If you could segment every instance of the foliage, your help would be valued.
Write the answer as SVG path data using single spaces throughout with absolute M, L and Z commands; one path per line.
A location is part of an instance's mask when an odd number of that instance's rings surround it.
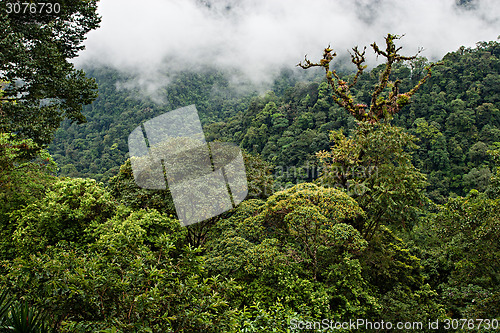
M 461 47 L 458 51 L 448 53 L 442 60 L 443 65 L 435 67 L 433 74 L 414 96 L 410 105 L 405 113 L 401 113 L 393 122 L 408 129 L 418 127 L 417 119 L 424 118 L 437 134 L 433 135 L 415 133 L 420 139 L 421 150 L 414 156 L 414 164 L 429 175 L 430 185 L 427 192 L 432 193 L 432 198 L 443 204 L 451 192 L 464 196 L 472 189 L 484 190 L 487 185 L 485 179 L 488 172 L 492 172 L 490 159 L 484 153 L 484 149 L 494 149 L 494 143 L 500 141 L 500 118 L 498 92 L 490 88 L 498 79 L 500 67 L 500 44 L 496 41 L 477 43 L 475 48 Z M 411 83 L 411 76 L 405 75 L 407 83 Z
M 424 190 L 427 178 L 412 165 L 411 156 L 408 151 L 415 148 L 415 138 L 400 128 L 384 123 L 361 123 L 349 139 L 341 131 L 331 132 L 331 139 L 336 145 L 329 151 L 321 151 L 317 155 L 322 165 L 321 175 L 318 180 L 321 184 L 343 189 L 359 203 L 360 207 L 367 212 L 369 217 L 367 222 L 362 229 L 363 234 L 367 239 L 371 239 L 380 224 L 401 224 L 402 227 L 411 226 L 422 206 L 425 202 Z
M 23 322 L 45 316 L 53 331 L 64 332 L 291 332 L 296 321 L 315 321 L 327 318 L 338 321 L 360 318 L 397 322 L 434 320 L 448 318 L 498 318 L 499 290 L 498 246 L 500 107 L 496 90 L 500 51 L 498 42 L 478 43 L 477 48 L 448 53 L 430 76 L 425 58 L 400 56 L 394 42 L 399 36 L 387 35 L 385 51 L 372 44 L 374 50 L 388 61 L 368 72 L 363 69 L 364 51 L 353 50 L 357 73 L 343 73 L 330 66 L 331 51 L 326 50 L 323 68 L 328 67 L 326 79 L 304 83 L 289 75 L 281 78 L 276 90 L 261 96 L 226 96 L 223 92 L 228 83 L 221 72 L 182 73 L 159 95 L 141 99 L 137 90 L 124 89 L 128 75 L 100 67 L 90 70 L 99 81 L 101 96 L 84 111 L 90 122 L 80 128 L 65 121 L 52 149 L 64 175 L 89 175 L 110 180 L 107 187 L 91 179 L 55 178 L 56 166 L 39 141 L 8 133 L 0 134 L 0 217 L 2 224 L 2 261 L 0 267 L 0 285 L 14 302 L 0 302 L 0 313 Z M 136 186 L 126 154 L 126 135 L 144 120 L 185 104 L 197 103 L 208 141 L 236 142 L 243 148 L 250 194 L 237 208 L 187 228 L 179 225 L 168 191 L 143 190 Z M 16 105 L 12 100 L 0 104 L 3 111 L 8 104 Z M 360 116 L 359 111 L 371 104 L 370 110 Z M 166 103 L 153 107 L 156 98 Z
M 66 0 L 59 13 L 44 11 L 35 15 L 28 13 L 12 11 L 8 13 L 7 8 L 8 2 L 1 2 L 0 7 L 0 28 L 3 32 L 0 38 L 0 47 L 2 51 L 0 58 L 0 82 L 7 82 L 0 100 L 9 102 L 0 104 L 0 131 L 4 133 L 16 133 L 23 138 L 30 138 L 39 144 L 49 144 L 55 131 L 63 119 L 82 122 L 86 119 L 81 113 L 82 105 L 89 104 L 97 97 L 95 90 L 96 86 L 94 80 L 87 78 L 82 70 L 76 70 L 68 59 L 76 58 L 78 51 L 83 49 L 83 42 L 87 33 L 98 27 L 101 18 L 96 14 L 97 7 L 96 0 L 86 1 Z
M 314 180 L 318 174 L 315 163 L 315 152 L 329 149 L 328 131 L 343 128 L 346 134 L 357 128 L 355 119 L 334 101 L 332 88 L 326 78 L 322 81 L 318 78 L 309 82 L 297 82 L 301 78 L 294 74 L 281 78 L 290 86 L 261 96 L 235 94 L 222 74 L 212 70 L 179 74 L 160 96 L 166 103 L 158 105 L 138 91 L 121 88 L 121 84 L 134 77 L 111 69 L 95 67 L 86 71 L 99 82 L 100 97 L 90 106 L 83 109 L 89 123 L 78 125 L 64 122 L 49 150 L 61 167 L 60 174 L 75 177 L 91 177 L 104 182 L 117 174 L 120 166 L 126 161 L 127 144 L 126 139 L 131 130 L 143 121 L 177 107 L 195 103 L 199 111 L 207 141 L 217 140 L 237 143 L 249 152 L 276 166 L 276 188 L 285 188 L 288 182 L 294 184 Z M 488 167 L 492 173 L 489 158 L 481 160 L 478 155 L 469 153 L 470 148 L 480 140 L 491 150 L 494 142 L 500 142 L 500 106 L 495 86 L 499 71 L 499 42 L 479 42 L 475 48 L 461 48 L 444 56 L 442 65 L 432 68 L 432 74 L 410 99 L 411 103 L 393 116 L 392 124 L 406 129 L 420 139 L 419 147 L 412 156 L 412 163 L 429 177 L 429 185 L 426 190 L 432 200 L 443 204 L 450 193 L 466 195 L 471 188 L 483 189 Z M 418 57 L 413 60 L 393 63 L 388 81 L 399 82 L 400 91 L 410 91 L 429 73 L 425 68 L 432 65 L 424 58 Z M 351 90 L 352 99 L 361 104 L 370 105 L 373 92 L 385 70 L 386 63 L 369 70 L 364 70 Z M 343 72 L 332 62 L 332 67 L 343 81 L 352 82 L 355 73 Z M 391 91 L 388 87 L 380 95 L 387 99 Z M 229 92 L 221 96 L 221 87 Z M 475 168 L 482 172 L 475 171 L 463 180 Z
M 435 285 L 431 285 L 422 260 L 414 254 L 410 246 L 385 226 L 381 226 L 379 231 L 370 242 L 364 254 L 360 259 L 364 270 L 365 277 L 377 292 L 382 309 L 381 316 L 385 320 L 395 322 L 399 321 L 408 322 L 419 320 L 423 322 L 431 319 L 433 320 L 446 318 L 445 309 L 441 302 L 440 296 L 435 289 Z
M 301 315 L 323 317 L 328 314 L 339 318 L 343 315 L 360 315 L 374 312 L 377 306 L 368 286 L 361 276 L 361 266 L 356 258 L 364 249 L 367 243 L 350 223 L 363 216 L 363 211 L 359 208 L 354 200 L 338 190 L 319 187 L 313 184 L 300 184 L 288 190 L 277 192 L 268 199 L 265 205 L 258 206 L 258 214 L 248 215 L 250 205 L 239 208 L 238 218 L 229 218 L 223 229 L 222 233 L 213 244 L 208 254 L 207 263 L 214 274 L 230 274 L 245 283 L 243 304 L 248 305 L 249 300 L 270 306 L 278 299 L 285 307 L 289 307 Z M 234 221 L 233 228 L 229 221 Z
M 24 295 L 36 305 L 49 311 L 58 331 L 85 332 L 114 327 L 123 332 L 159 332 L 172 331 L 194 332 L 203 331 L 208 332 L 229 331 L 236 312 L 228 304 L 227 298 L 237 290 L 237 285 L 225 278 L 205 275 L 199 250 L 188 248 L 175 248 L 176 233 L 160 235 L 156 242 L 159 251 L 153 251 L 146 246 L 148 238 L 146 228 L 158 215 L 153 212 L 141 217 L 132 215 L 123 222 L 116 220 L 109 222 L 114 227 L 104 227 L 95 243 L 79 249 L 67 242 L 48 247 L 44 253 L 31 254 L 27 259 L 18 258 L 4 268 L 3 282 L 17 295 Z
M 164 242 L 169 242 L 177 248 L 182 248 L 186 243 L 186 237 L 187 233 L 186 228 L 181 227 L 177 220 L 159 212 L 154 209 L 148 210 L 141 209 L 132 211 L 122 206 L 118 208 L 117 214 L 103 223 L 94 227 L 91 235 L 97 240 L 98 245 L 101 242 L 123 243 L 141 245 L 143 244 L 154 250 L 158 250 Z
M 131 165 L 129 158 L 120 168 L 119 173 L 110 179 L 108 188 L 112 196 L 125 205 L 134 209 L 140 209 L 153 208 L 159 211 L 176 216 L 176 213 L 172 197 L 167 185 L 165 190 L 158 190 L 144 189 L 138 186 L 135 182 Z M 273 189 L 273 180 L 270 174 L 271 165 L 263 160 L 258 156 L 254 156 L 243 151 L 243 157 L 246 169 L 248 192 L 248 198 L 265 198 L 272 194 Z
M 141 123 L 172 110 L 192 104 L 196 105 L 202 124 L 212 123 L 215 128 L 218 122 L 245 110 L 254 94 L 244 95 L 231 87 L 223 73 L 210 69 L 197 72 L 184 72 L 171 77 L 169 85 L 158 90 L 155 94 L 151 95 L 141 90 L 141 86 L 136 84 L 136 77 L 112 68 L 102 67 L 86 67 L 86 73 L 95 79 L 99 87 L 99 97 L 90 105 L 84 107 L 82 113 L 88 121 L 82 124 L 63 122 L 50 147 L 50 152 L 61 166 L 60 175 L 74 177 L 89 177 L 105 182 L 118 173 L 121 165 L 126 161 L 128 152 L 127 137 Z M 218 140 L 227 141 L 212 133 L 207 133 L 207 142 Z
M 497 258 L 499 249 L 497 240 L 499 236 L 500 216 L 500 207 L 498 199 L 488 199 L 472 190 L 467 197 L 450 199 L 442 210 L 436 217 L 436 222 L 439 227 L 438 231 L 444 239 L 448 240 L 449 251 L 448 249 L 449 260 L 455 263 L 454 278 L 468 282 L 492 287 L 498 285 L 500 279 Z
M 58 182 L 40 199 L 15 212 L 17 227 L 13 237 L 19 253 L 25 256 L 38 251 L 43 251 L 48 245 L 56 245 L 60 240 L 80 244 L 88 243 L 93 240 L 91 230 L 111 217 L 115 212 L 116 206 L 110 194 L 96 181 L 87 179 L 63 179 Z
M 0 331 L 3 332 L 30 333 L 42 333 L 49 332 L 49 326 L 45 319 L 45 317 L 43 313 L 31 307 L 29 307 L 27 303 L 22 303 L 16 302 L 10 298 L 7 290 L 3 290 L 0 296 Z
M 473 189 L 466 197 L 460 197 L 450 198 L 446 204 L 439 207 L 437 212 L 432 214 L 413 231 L 415 248 L 423 259 L 422 263 L 429 280 L 436 288 L 448 314 L 454 318 L 480 318 L 484 316 L 492 318 L 498 317 L 498 282 L 500 270 L 498 266 L 498 225 L 499 221 L 498 198 L 491 199 Z
M 485 192 L 488 196 L 488 197 L 492 199 L 500 197 L 500 143 L 496 143 L 495 149 L 487 151 L 493 161 L 494 170 L 491 170 L 495 173 L 491 177 L 489 186 Z
M 260 156 L 256 156 L 243 151 L 243 155 L 247 178 L 248 192 L 247 198 L 253 198 L 265 199 L 273 193 L 275 189 L 273 175 L 271 174 L 273 168 L 271 163 L 267 162 Z
M 53 175 L 57 167 L 51 156 L 44 150 L 40 150 L 38 145 L 34 143 L 31 139 L 21 139 L 12 134 L 0 133 L 0 223 L 1 227 L 0 236 L 0 256 L 3 258 L 13 258 L 15 254 L 12 238 L 16 225 L 11 216 L 11 214 L 38 199 L 43 198 L 45 191 L 57 180 Z
M 172 214 L 175 214 L 175 209 L 171 195 L 168 189 L 164 190 L 153 190 L 140 188 L 135 182 L 131 165 L 130 159 L 126 159 L 128 160 L 121 166 L 118 174 L 110 179 L 108 189 L 113 197 L 117 199 L 117 201 L 133 209 L 155 209 L 161 212 Z

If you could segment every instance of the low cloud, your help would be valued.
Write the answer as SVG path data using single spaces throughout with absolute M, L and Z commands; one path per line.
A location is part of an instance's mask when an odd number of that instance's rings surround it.
M 456 50 L 461 46 L 474 46 L 476 42 L 494 40 L 500 35 L 500 2 L 496 0 L 459 1 L 451 0 L 358 0 L 352 1 L 332 0 L 146 0 L 141 2 L 129 0 L 101 0 L 99 11 L 102 16 L 102 23 L 99 29 L 89 33 L 86 48 L 77 60 L 77 66 L 100 64 L 113 67 L 129 73 L 135 73 L 150 90 L 154 90 L 156 84 L 168 82 L 168 77 L 184 70 L 200 70 L 207 67 L 217 67 L 257 84 L 268 84 L 282 67 L 294 67 L 307 53 L 310 60 L 319 60 L 325 46 L 330 44 L 339 56 L 355 45 L 366 46 L 375 41 L 380 45 L 386 33 L 406 34 L 400 42 L 404 54 L 413 55 L 421 46 L 426 50 L 421 54 L 431 60 L 438 60 L 448 52 Z M 370 65 L 374 65 L 376 60 L 371 50 L 367 50 Z M 456 2 L 466 3 L 460 6 Z

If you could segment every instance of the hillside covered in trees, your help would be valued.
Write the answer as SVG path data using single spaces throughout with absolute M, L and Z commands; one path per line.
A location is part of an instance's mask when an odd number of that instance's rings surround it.
M 500 42 L 489 41 L 448 53 L 439 63 L 431 63 L 419 55 L 404 58 L 397 47 L 400 36 L 387 34 L 384 45 L 369 46 L 385 61 L 373 69 L 365 68 L 364 50 L 352 49 L 352 72 L 336 71 L 333 50 L 328 47 L 318 63 L 305 59 L 300 64 L 306 75 L 284 70 L 267 93 L 236 91 L 222 71 L 182 72 L 156 95 L 148 97 L 127 86 L 128 75 L 103 66 L 79 70 L 66 60 L 75 56 L 84 35 L 100 23 L 93 6 L 80 4 L 87 19 L 65 25 L 52 15 L 39 16 L 52 24 L 34 24 L 28 16 L 4 15 L 0 24 L 9 34 L 0 39 L 4 57 L 0 59 L 0 222 L 2 235 L 0 239 L 0 330 L 24 332 L 225 332 L 367 331 L 371 322 L 381 331 L 405 330 L 415 332 L 437 331 L 429 324 L 437 322 L 439 330 L 491 332 L 499 329 L 500 299 Z M 238 207 L 186 228 L 179 223 L 169 190 L 146 190 L 135 185 L 126 139 L 132 130 L 144 121 L 191 103 L 197 106 L 207 141 L 233 142 L 242 148 L 250 194 Z M 40 43 L 18 43 L 11 36 L 37 39 Z M 65 43 L 46 37 L 52 34 L 69 36 Z M 364 326 L 341 326 L 361 319 Z M 59 62 L 45 62 L 47 51 Z M 402 322 L 413 327 L 395 327 Z
M 333 102 L 331 88 L 318 73 L 308 81 L 302 81 L 292 72 L 284 71 L 270 91 L 260 96 L 256 93 L 241 95 L 228 82 L 220 72 L 184 73 L 162 91 L 164 103 L 160 105 L 133 90 L 120 88 L 117 82 L 126 81 L 126 76 L 108 68 L 94 68 L 86 72 L 97 79 L 100 97 L 83 111 L 88 123 L 78 125 L 66 121 L 58 131 L 49 151 L 61 167 L 59 174 L 65 176 L 89 177 L 106 182 L 115 175 L 128 156 L 127 137 L 136 124 L 173 109 L 194 103 L 199 110 L 207 141 L 225 141 L 237 143 L 249 153 L 260 156 L 277 168 L 272 174 L 286 177 L 280 181 L 293 183 L 313 180 L 318 174 L 312 169 L 317 165 L 316 152 L 330 148 L 329 132 L 343 128 L 346 134 L 356 127 L 355 119 Z M 499 79 L 499 48 L 497 42 L 482 42 L 472 49 L 463 48 L 448 54 L 442 59 L 443 65 L 436 67 L 431 78 L 412 96 L 412 103 L 395 116 L 393 124 L 403 128 L 418 138 L 418 148 L 413 154 L 412 163 L 429 177 L 430 186 L 426 189 L 434 201 L 441 203 L 450 195 L 466 195 L 472 188 L 485 191 L 495 170 L 487 150 L 495 148 L 495 142 L 500 142 Z M 418 58 L 409 63 L 396 65 L 391 74 L 391 78 L 401 80 L 401 90 L 409 88 L 419 80 L 427 63 L 426 58 Z M 361 76 L 353 91 L 355 97 L 366 104 L 370 103 L 370 91 L 375 84 L 384 65 L 382 64 Z M 301 167 L 308 168 L 301 173 L 292 169 Z M 222 87 L 226 87 L 225 94 L 220 93 Z

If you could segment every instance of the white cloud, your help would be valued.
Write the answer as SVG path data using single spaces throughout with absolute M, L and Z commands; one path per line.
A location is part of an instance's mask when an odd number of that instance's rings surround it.
M 146 77 L 176 73 L 181 70 L 212 66 L 218 66 L 230 70 L 239 69 L 249 79 L 257 83 L 268 82 L 280 66 L 294 67 L 308 53 L 310 60 L 319 60 L 324 47 L 330 43 L 339 56 L 355 45 L 367 46 L 374 41 L 383 45 L 383 38 L 387 33 L 406 34 L 401 41 L 404 54 L 413 55 L 420 46 L 425 48 L 423 55 L 433 60 L 438 60 L 448 52 L 456 50 L 462 45 L 471 46 L 482 40 L 495 40 L 499 34 L 500 0 L 473 0 L 471 8 L 458 10 L 454 0 L 223 0 L 101 0 L 99 11 L 102 16 L 101 28 L 90 33 L 84 50 L 76 64 L 99 63 L 138 73 Z M 150 82 L 161 82 L 165 81 L 154 78 Z M 211 3 L 210 9 L 202 3 Z M 373 56 L 369 48 L 366 53 Z

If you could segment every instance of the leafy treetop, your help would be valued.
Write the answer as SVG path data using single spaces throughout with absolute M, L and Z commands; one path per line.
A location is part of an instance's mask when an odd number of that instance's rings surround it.
M 97 0 L 82 1 L 78 0 L 67 0 L 61 3 L 59 13 L 39 13 L 35 14 L 12 11 L 8 14 L 6 2 L 0 2 L 0 51 L 0 82 L 3 92 L 0 98 L 0 104 L 0 131 L 7 133 L 17 133 L 20 137 L 33 139 L 37 144 L 46 144 L 50 142 L 53 134 L 64 118 L 83 123 L 85 119 L 81 112 L 83 105 L 91 103 L 97 96 L 95 81 L 86 77 L 84 71 L 76 69 L 68 60 L 76 57 L 78 52 L 84 48 L 83 43 L 86 33 L 97 28 L 100 22 L 100 18 L 97 13 Z

